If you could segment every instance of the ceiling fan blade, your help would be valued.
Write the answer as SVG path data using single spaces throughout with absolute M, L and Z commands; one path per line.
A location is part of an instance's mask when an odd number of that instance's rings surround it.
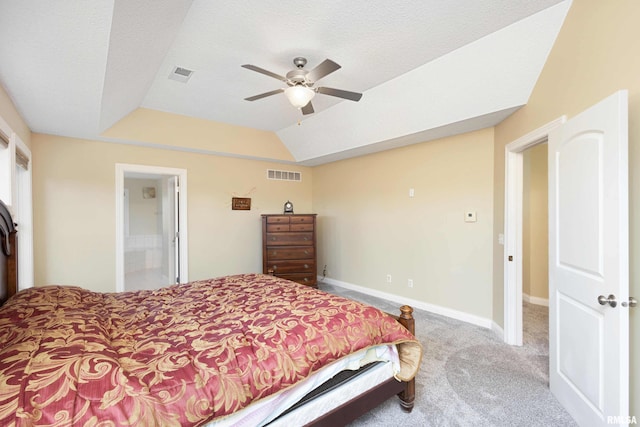
M 360 93 L 325 87 L 317 87 L 316 91 L 323 94 L 342 98 L 354 101 L 359 101 L 363 95 Z
M 300 109 L 302 110 L 303 115 L 306 115 L 314 113 L 314 110 L 311 101 L 309 101 L 309 103 Z
M 288 82 L 287 81 L 286 77 L 277 74 L 256 66 L 249 64 L 245 64 L 241 67 L 254 71 L 255 71 L 260 73 L 274 78 L 284 82 Z
M 277 89 L 275 90 L 257 95 L 250 97 L 244 99 L 248 101 L 253 101 L 284 92 L 284 89 Z
M 315 82 L 333 72 L 341 68 L 341 66 L 334 62 L 328 59 L 327 59 L 321 63 L 313 69 L 307 74 L 307 80 L 312 81 L 310 82 Z

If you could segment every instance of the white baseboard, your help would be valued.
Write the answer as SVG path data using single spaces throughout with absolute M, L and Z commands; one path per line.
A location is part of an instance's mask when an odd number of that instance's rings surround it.
M 494 321 L 492 321 L 492 325 L 491 328 L 503 341 L 505 337 L 503 328 Z
M 523 293 L 523 300 L 526 302 L 536 305 L 544 306 L 548 307 L 549 305 L 549 300 L 544 298 L 536 297 L 531 296 L 525 293 Z
M 325 277 L 318 276 L 318 280 L 328 284 L 359 292 L 395 302 L 399 304 L 405 304 L 436 314 L 444 316 L 493 330 L 497 327 L 501 329 L 496 323 L 494 328 L 494 322 L 490 319 L 485 318 L 464 312 L 452 309 L 397 295 L 333 279 Z

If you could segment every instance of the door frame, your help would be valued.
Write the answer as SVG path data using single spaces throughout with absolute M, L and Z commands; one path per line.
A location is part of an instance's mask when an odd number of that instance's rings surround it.
M 527 149 L 547 141 L 549 132 L 566 122 L 568 118 L 564 115 L 534 130 L 510 143 L 505 146 L 505 202 L 504 225 L 504 257 L 503 261 L 504 275 L 504 342 L 510 345 L 522 346 L 523 340 L 523 310 L 522 305 L 523 259 L 523 241 L 523 152 Z M 509 261 L 509 256 L 513 256 L 513 261 Z
M 120 292 L 124 291 L 125 278 L 124 259 L 124 201 L 122 196 L 124 193 L 124 183 L 125 173 L 136 173 L 173 176 L 178 176 L 180 191 L 177 200 L 179 212 L 179 228 L 180 238 L 179 257 L 180 283 L 184 283 L 188 282 L 188 243 L 187 220 L 188 216 L 187 209 L 187 169 L 172 168 L 156 166 L 116 163 L 115 168 L 115 177 L 116 181 L 115 186 L 116 243 L 115 247 L 116 281 L 116 292 Z

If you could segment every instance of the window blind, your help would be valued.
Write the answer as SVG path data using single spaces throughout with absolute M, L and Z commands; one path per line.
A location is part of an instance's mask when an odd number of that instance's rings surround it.
M 16 149 L 16 164 L 26 170 L 28 170 L 29 166 L 29 157 L 19 149 Z
M 5 135 L 1 130 L 0 133 L 0 146 L 2 146 L 5 148 L 7 148 L 9 144 L 9 137 Z

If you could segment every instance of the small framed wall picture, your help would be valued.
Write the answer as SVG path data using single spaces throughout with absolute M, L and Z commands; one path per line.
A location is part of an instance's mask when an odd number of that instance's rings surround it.
M 143 198 L 146 199 L 155 199 L 156 197 L 156 188 L 154 187 L 143 187 L 142 192 L 143 190 Z
M 233 197 L 232 200 L 232 210 L 250 210 L 251 208 L 251 198 L 245 198 Z

